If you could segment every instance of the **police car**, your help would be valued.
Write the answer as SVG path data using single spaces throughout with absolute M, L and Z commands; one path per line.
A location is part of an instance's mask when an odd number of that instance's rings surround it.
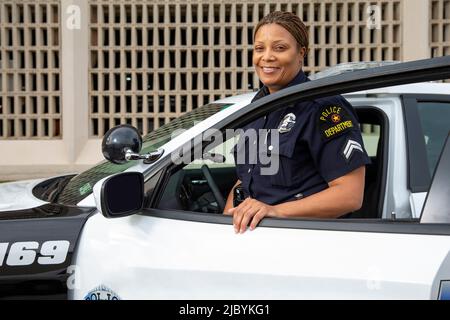
M 0 185 L 0 296 L 5 297 L 51 297 L 94 300 L 103 299 L 437 299 L 450 299 L 450 143 L 448 137 L 450 126 L 450 84 L 437 81 L 450 78 L 450 56 L 330 75 L 280 91 L 251 103 L 254 93 L 223 99 L 194 110 L 141 138 L 135 128 L 121 125 L 109 131 L 103 141 L 103 153 L 108 160 L 80 174 Z M 366 149 L 373 162 L 366 169 L 364 206 L 344 219 L 327 220 L 265 218 L 254 231 L 238 234 L 233 231 L 232 218 L 221 214 L 226 196 L 237 179 L 231 150 L 238 136 L 226 134 L 292 101 L 315 99 L 342 93 L 355 109 L 360 122 Z

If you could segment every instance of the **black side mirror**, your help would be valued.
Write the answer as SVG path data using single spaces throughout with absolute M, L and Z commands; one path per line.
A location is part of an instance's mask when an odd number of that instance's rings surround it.
M 100 181 L 94 186 L 94 197 L 96 202 L 97 208 L 105 217 L 110 218 L 122 217 L 132 215 L 138 212 L 143 208 L 144 198 L 144 178 L 142 173 L 136 172 L 124 172 L 111 176 Z
M 102 142 L 102 152 L 105 158 L 109 161 L 116 164 L 123 164 L 131 160 L 138 160 L 142 159 L 145 164 L 149 164 L 159 159 L 162 155 L 164 151 L 162 148 L 142 155 L 140 153 L 142 146 L 142 139 L 137 129 L 129 125 L 119 125 L 109 130 L 105 135 Z
M 104 156 L 107 160 L 116 164 L 121 164 L 125 163 L 129 160 L 131 160 L 127 157 L 127 153 L 133 153 L 138 154 L 142 147 L 142 139 L 137 129 L 132 126 L 128 125 L 119 125 L 109 130 L 105 135 L 102 142 L 102 152 Z

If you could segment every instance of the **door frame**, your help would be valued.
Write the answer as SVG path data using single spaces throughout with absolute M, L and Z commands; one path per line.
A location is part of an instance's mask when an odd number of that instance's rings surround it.
M 421 60 L 359 71 L 316 80 L 290 87 L 259 99 L 222 120 L 211 127 L 219 130 L 239 128 L 276 108 L 294 102 L 300 102 L 327 96 L 391 86 L 450 78 L 450 56 Z M 288 219 L 266 218 L 260 222 L 259 227 L 286 228 L 362 232 L 414 234 L 450 235 L 450 224 L 422 224 L 415 220 L 398 220 L 394 221 L 375 219 L 344 219 L 330 220 L 303 218 Z M 218 224 L 227 224 L 232 225 L 232 217 L 221 215 L 171 210 L 145 209 L 139 214 L 162 218 Z M 152 176 L 160 170 L 164 170 L 150 202 L 151 207 L 155 204 L 161 187 L 165 185 L 164 181 L 167 180 L 167 172 L 174 168 L 170 154 L 169 153 L 143 175 Z M 204 141 L 211 137 L 206 134 L 203 140 L 193 136 L 192 152 L 201 143 L 202 150 L 208 146 Z

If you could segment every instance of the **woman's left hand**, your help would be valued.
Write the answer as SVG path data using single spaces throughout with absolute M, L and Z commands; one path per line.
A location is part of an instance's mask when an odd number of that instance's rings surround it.
M 227 214 L 233 215 L 233 221 L 234 229 L 236 233 L 243 233 L 245 232 L 250 221 L 250 230 L 255 229 L 258 223 L 266 216 L 276 216 L 276 212 L 274 207 L 266 204 L 257 200 L 251 198 L 247 198 L 238 206 L 234 208 L 229 209 Z

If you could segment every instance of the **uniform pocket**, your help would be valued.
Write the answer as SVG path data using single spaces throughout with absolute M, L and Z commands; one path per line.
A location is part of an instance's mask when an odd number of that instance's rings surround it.
M 285 143 L 281 143 L 278 151 L 274 149 L 270 156 L 278 156 L 278 170 L 276 170 L 276 173 L 270 176 L 271 184 L 275 186 L 291 187 L 299 182 L 299 178 L 298 161 L 293 158 L 294 152 L 295 144 Z

